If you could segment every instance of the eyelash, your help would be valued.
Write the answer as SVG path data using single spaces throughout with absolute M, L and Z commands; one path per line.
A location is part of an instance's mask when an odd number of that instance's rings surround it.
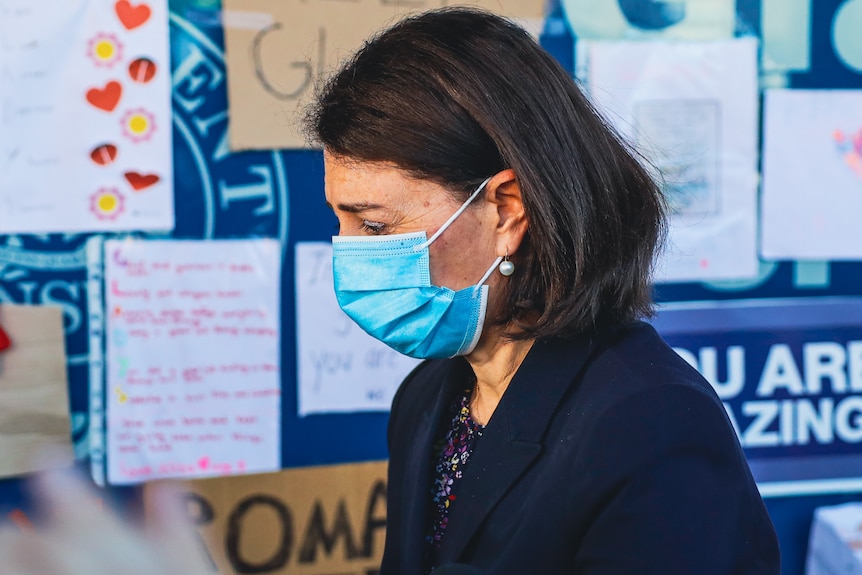
M 361 229 L 366 232 L 376 235 L 381 234 L 385 229 L 385 224 L 378 222 L 374 222 L 366 220 L 362 220 Z

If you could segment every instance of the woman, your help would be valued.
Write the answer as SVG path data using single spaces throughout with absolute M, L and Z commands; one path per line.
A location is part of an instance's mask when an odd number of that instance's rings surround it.
M 449 563 L 470 564 L 487 574 L 624 573 L 699 574 L 779 573 L 779 555 L 774 530 L 722 405 L 707 382 L 681 359 L 640 318 L 651 313 L 649 274 L 664 227 L 663 203 L 656 184 L 585 99 L 565 71 L 520 28 L 487 12 L 461 8 L 432 11 L 404 20 L 367 42 L 324 86 L 309 121 L 311 132 L 324 147 L 326 196 L 340 223 L 340 235 L 332 239 L 336 295 L 343 310 L 370 334 L 412 357 L 427 358 L 403 383 L 393 402 L 389 431 L 390 460 L 387 538 L 381 574 L 415 575 Z

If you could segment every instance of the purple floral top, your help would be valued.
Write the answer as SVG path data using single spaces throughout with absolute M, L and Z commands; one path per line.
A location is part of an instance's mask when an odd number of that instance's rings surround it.
M 452 410 L 453 417 L 445 436 L 434 445 L 434 452 L 437 456 L 432 493 L 433 500 L 432 511 L 432 526 L 426 538 L 429 545 L 428 565 L 433 565 L 433 559 L 439 549 L 448 521 L 449 509 L 456 500 L 456 485 L 462 477 L 463 470 L 474 449 L 476 442 L 482 435 L 484 427 L 473 420 L 470 415 L 469 403 L 472 390 L 468 389 L 453 403 Z

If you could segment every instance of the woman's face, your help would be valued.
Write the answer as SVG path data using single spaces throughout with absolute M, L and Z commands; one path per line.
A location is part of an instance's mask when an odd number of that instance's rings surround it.
M 435 183 L 411 178 L 396 168 L 382 164 L 356 162 L 334 157 L 324 151 L 326 200 L 340 223 L 339 235 L 352 236 L 377 236 L 425 231 L 429 239 L 461 205 L 445 188 Z M 482 200 L 481 195 L 430 245 L 431 284 L 457 290 L 474 285 L 478 282 L 497 256 L 495 240 L 496 207 Z M 493 286 L 499 274 L 492 274 L 486 283 Z

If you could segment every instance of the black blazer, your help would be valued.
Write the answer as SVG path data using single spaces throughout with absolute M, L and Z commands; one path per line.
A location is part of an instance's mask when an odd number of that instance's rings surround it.
M 709 384 L 662 341 L 651 325 L 636 323 L 589 337 L 536 343 L 516 373 L 466 465 L 455 495 L 437 562 L 475 564 L 485 575 L 622 574 L 690 575 L 779 574 L 779 553 L 776 535 L 723 406 Z M 468 380 L 470 369 L 464 358 L 424 361 L 403 383 L 393 402 L 388 435 L 390 455 L 386 543 L 380 575 L 421 575 L 429 526 L 433 463 L 432 445 L 448 425 L 447 408 Z

